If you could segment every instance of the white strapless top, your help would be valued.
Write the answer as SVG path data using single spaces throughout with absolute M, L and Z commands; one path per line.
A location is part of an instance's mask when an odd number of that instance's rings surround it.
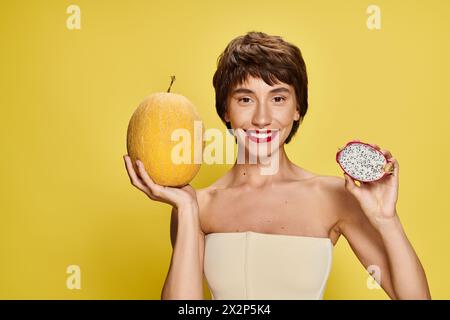
M 220 300 L 247 299 L 254 300 L 280 300 L 322 299 L 331 268 L 332 261 L 333 245 L 329 238 L 270 234 L 248 231 L 240 232 L 209 233 L 205 237 L 204 271 L 213 300 Z

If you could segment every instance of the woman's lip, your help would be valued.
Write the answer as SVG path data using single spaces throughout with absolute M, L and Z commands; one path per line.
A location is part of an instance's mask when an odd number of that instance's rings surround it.
M 255 129 L 253 130 L 245 130 L 245 132 L 247 136 L 249 139 L 250 140 L 257 143 L 267 143 L 274 139 L 275 136 L 277 135 L 279 130 L 261 130 Z M 256 137 L 250 134 L 249 132 L 253 132 L 257 134 L 263 133 L 267 133 L 268 134 L 267 137 L 263 138 Z

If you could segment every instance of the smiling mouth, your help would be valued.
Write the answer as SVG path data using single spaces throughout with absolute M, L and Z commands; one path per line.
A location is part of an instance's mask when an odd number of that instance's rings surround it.
M 250 129 L 248 130 L 244 130 L 246 134 L 247 137 L 252 141 L 258 143 L 267 143 L 271 141 L 277 135 L 279 130 L 264 130 L 254 129 Z

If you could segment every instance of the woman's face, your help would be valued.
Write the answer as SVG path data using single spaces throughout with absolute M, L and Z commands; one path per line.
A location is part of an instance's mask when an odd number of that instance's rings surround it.
M 236 87 L 231 91 L 228 100 L 227 111 L 224 116 L 225 120 L 230 122 L 232 127 L 235 131 L 238 142 L 243 145 L 248 151 L 249 141 L 255 142 L 256 145 L 269 144 L 271 140 L 279 143 L 267 146 L 271 151 L 271 153 L 283 145 L 291 130 L 294 120 L 299 120 L 300 116 L 299 112 L 296 107 L 297 104 L 294 86 L 281 82 L 272 86 L 268 85 L 260 78 L 256 78 L 249 76 L 243 84 Z

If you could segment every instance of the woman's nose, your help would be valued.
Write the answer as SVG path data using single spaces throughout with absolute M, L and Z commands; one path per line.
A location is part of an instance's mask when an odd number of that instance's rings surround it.
M 256 109 L 252 120 L 252 124 L 258 127 L 264 127 L 270 124 L 272 119 L 270 113 L 265 106 L 261 105 L 259 105 Z

